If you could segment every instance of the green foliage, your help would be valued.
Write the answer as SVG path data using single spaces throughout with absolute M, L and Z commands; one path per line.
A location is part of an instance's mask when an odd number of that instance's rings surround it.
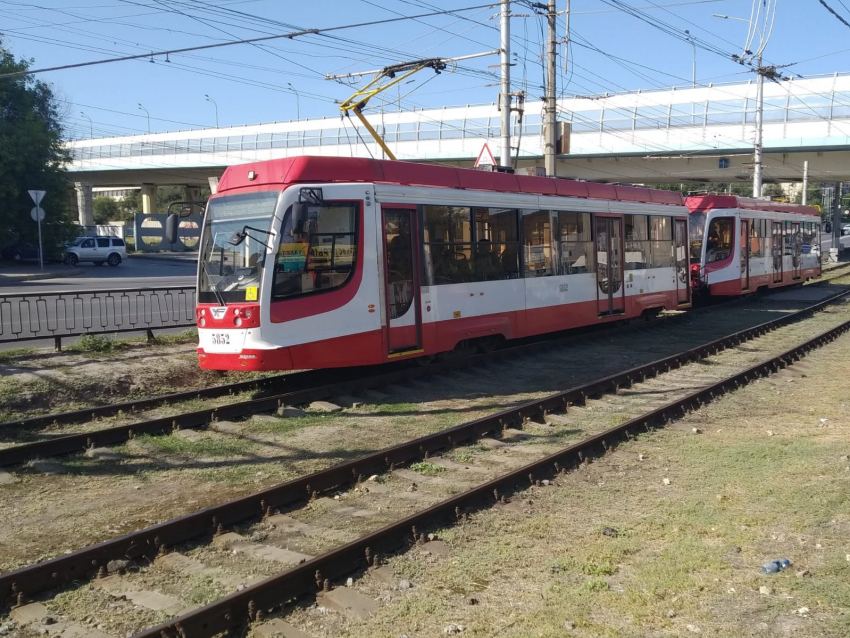
M 95 224 L 105 224 L 110 221 L 117 221 L 121 212 L 118 203 L 110 197 L 98 197 L 93 199 L 93 216 Z
M 48 85 L 29 76 L 0 79 L 0 236 L 5 241 L 18 239 L 31 242 L 37 241 L 37 226 L 29 216 L 33 203 L 27 191 L 31 189 L 46 190 L 46 195 L 42 203 L 47 215 L 42 223 L 42 234 L 46 251 L 50 253 L 76 234 L 67 209 L 67 180 L 64 167 L 70 158 L 62 144 L 61 115 L 58 110 L 57 101 Z M 32 60 L 16 60 L 12 53 L 3 47 L 0 39 L 0 75 L 28 70 Z
M 427 461 L 414 463 L 410 466 L 411 470 L 427 476 L 432 476 L 445 471 L 444 467 L 435 464 Z
M 109 335 L 85 334 L 72 346 L 67 349 L 83 352 L 95 352 L 97 353 L 112 352 L 119 348 L 122 345 Z

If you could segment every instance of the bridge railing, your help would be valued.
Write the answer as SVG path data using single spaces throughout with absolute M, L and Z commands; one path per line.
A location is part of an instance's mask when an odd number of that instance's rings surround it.
M 0 294 L 0 343 L 21 342 L 53 338 L 56 351 L 61 350 L 62 338 L 93 334 L 106 334 L 145 331 L 151 340 L 155 329 L 195 327 L 196 292 L 194 287 L 175 287 L 33 293 Z

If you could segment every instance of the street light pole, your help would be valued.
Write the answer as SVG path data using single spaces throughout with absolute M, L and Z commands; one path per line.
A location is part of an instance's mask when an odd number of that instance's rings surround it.
M 296 96 L 296 119 L 300 121 L 300 99 L 299 92 L 293 87 L 291 83 L 287 83 L 289 87 Z
M 84 117 L 89 120 L 90 124 L 90 139 L 93 139 L 93 124 L 91 119 L 88 115 L 81 111 L 80 114 L 83 118 Z
M 219 129 L 218 110 L 218 109 L 216 101 L 211 98 L 208 94 L 205 94 L 205 100 L 210 102 L 213 103 L 215 110 L 215 127 Z
M 142 110 L 146 113 L 147 119 L 147 129 L 149 135 L 150 133 L 150 115 L 147 109 L 140 103 L 138 103 L 138 109 Z

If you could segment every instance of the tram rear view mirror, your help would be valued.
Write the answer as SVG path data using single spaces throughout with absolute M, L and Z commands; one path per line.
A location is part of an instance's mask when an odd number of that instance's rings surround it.
M 168 215 L 165 224 L 165 235 L 166 243 L 171 244 L 175 243 L 177 240 L 180 218 L 179 214 L 174 213 Z

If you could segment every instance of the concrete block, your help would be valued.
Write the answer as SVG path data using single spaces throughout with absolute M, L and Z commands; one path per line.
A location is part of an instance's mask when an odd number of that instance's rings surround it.
M 325 401 L 314 401 L 309 405 L 309 409 L 321 412 L 331 413 L 340 411 L 343 409 L 338 405 Z
M 241 432 L 243 428 L 243 424 L 230 421 L 214 421 L 207 426 L 214 431 L 225 434 L 237 434 Z
M 226 547 L 239 553 L 244 553 L 265 560 L 269 560 L 286 564 L 298 564 L 314 557 L 307 555 L 273 546 L 253 542 L 238 534 L 234 533 L 227 533 L 215 537 L 213 543 L 218 546 Z
M 90 448 L 85 453 L 85 457 L 93 459 L 107 461 L 114 461 L 119 460 L 123 457 L 121 454 L 109 448 L 99 447 L 101 448 Z
M 11 610 L 10 614 L 10 618 L 22 626 L 25 626 L 36 622 L 40 622 L 48 613 L 46 606 L 40 603 L 31 603 Z
M 4 485 L 8 485 L 15 484 L 21 481 L 14 475 L 0 469 L 0 486 Z
M 203 438 L 202 434 L 195 430 L 191 429 L 178 429 L 174 434 L 178 437 L 189 442 L 198 442 Z
M 316 500 L 314 504 L 329 510 L 337 514 L 357 518 L 366 518 L 375 516 L 376 512 L 347 505 L 330 498 L 324 497 Z
M 346 408 L 358 408 L 363 402 L 355 398 L 348 395 L 342 395 L 334 398 L 337 404 Z
M 297 533 L 312 537 L 317 537 L 331 539 L 346 543 L 355 539 L 358 536 L 352 532 L 336 530 L 312 525 L 298 521 L 287 515 L 280 514 L 269 517 L 266 522 L 274 527 L 274 528 L 286 533 Z
M 570 419 L 566 415 L 554 414 L 549 413 L 545 417 L 545 421 L 546 425 L 553 426 L 565 426 L 571 424 Z
M 328 592 L 322 592 L 317 597 L 317 601 L 319 605 L 362 620 L 366 619 L 379 608 L 378 602 L 348 587 L 341 587 Z
M 479 439 L 479 443 L 483 448 L 494 450 L 499 449 L 503 449 L 509 447 L 508 444 L 498 440 L 486 437 Z
M 48 475 L 58 475 L 67 474 L 68 471 L 66 467 L 56 462 L 44 460 L 33 461 L 30 467 L 36 471 Z
M 279 417 L 286 418 L 294 418 L 306 416 L 306 414 L 303 410 L 290 406 L 283 406 L 278 408 L 276 413 Z

